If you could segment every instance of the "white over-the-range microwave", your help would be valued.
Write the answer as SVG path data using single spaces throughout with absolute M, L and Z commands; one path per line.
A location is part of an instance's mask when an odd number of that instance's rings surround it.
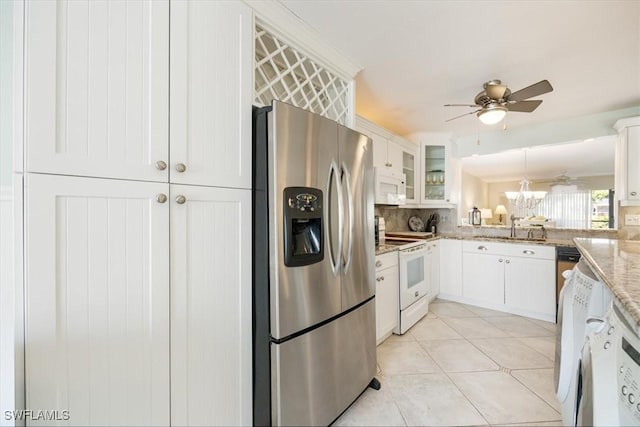
M 375 197 L 375 204 L 396 205 L 404 205 L 406 202 L 406 183 L 405 174 L 395 172 L 383 167 L 374 167 Z

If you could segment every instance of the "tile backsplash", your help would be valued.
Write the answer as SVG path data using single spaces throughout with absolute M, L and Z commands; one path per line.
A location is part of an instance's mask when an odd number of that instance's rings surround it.
M 618 235 L 620 239 L 629 240 L 640 240 L 640 226 L 625 226 L 625 214 L 631 214 L 640 215 L 640 206 L 631 206 L 623 207 L 621 206 L 618 213 L 619 217 L 619 221 L 620 226 L 618 231 Z
M 457 226 L 457 209 L 414 209 L 383 205 L 375 205 L 374 214 L 385 218 L 387 231 L 409 231 L 408 219 L 412 216 L 417 216 L 422 219 L 425 224 L 432 213 L 438 213 L 440 220 L 437 226 L 437 233 L 452 233 L 468 235 L 509 236 L 509 228 L 496 226 L 484 227 Z M 548 229 L 548 239 L 571 239 L 575 237 L 590 237 L 617 238 L 627 240 L 640 240 L 640 226 L 624 226 L 624 214 L 633 214 L 640 215 L 640 206 L 619 207 L 620 226 L 618 230 L 583 230 L 561 229 Z
M 401 208 L 394 206 L 380 205 L 376 205 L 374 209 L 374 214 L 385 218 L 386 231 L 409 231 L 408 219 L 412 216 L 417 216 L 424 222 L 426 227 L 428 218 L 435 213 L 439 214 L 440 219 L 436 227 L 438 232 L 445 232 L 449 233 L 455 231 L 456 226 L 457 214 L 455 209 L 421 209 Z

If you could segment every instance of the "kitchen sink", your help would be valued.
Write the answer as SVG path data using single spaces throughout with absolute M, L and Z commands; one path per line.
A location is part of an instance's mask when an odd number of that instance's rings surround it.
M 496 239 L 494 240 L 511 241 L 532 242 L 542 242 L 546 241 L 546 239 L 540 238 L 536 238 L 516 237 L 494 236 L 476 236 L 479 238 Z

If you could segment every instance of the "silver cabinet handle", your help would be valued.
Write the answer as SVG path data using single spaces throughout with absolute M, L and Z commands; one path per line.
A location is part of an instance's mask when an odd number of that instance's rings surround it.
M 632 196 L 636 196 L 637 194 L 637 192 L 635 191 L 633 191 L 629 194 Z
M 376 261 L 375 265 L 376 267 L 380 267 L 382 266 L 382 262 L 380 261 Z
M 487 247 L 482 245 L 483 246 L 478 246 L 477 249 L 480 250 L 487 251 L 488 249 Z
M 178 195 L 175 200 L 177 204 L 184 204 L 186 201 L 186 197 L 182 195 Z
M 156 201 L 161 204 L 166 202 L 167 201 L 167 197 L 165 194 L 161 193 L 156 195 Z
M 497 260 L 501 263 L 503 262 L 503 259 L 501 259 Z
M 382 275 L 381 280 L 384 281 L 385 279 L 384 275 L 383 277 Z
M 176 167 L 177 172 L 182 173 L 186 171 L 186 165 L 182 163 L 177 163 L 175 169 Z
M 535 253 L 534 251 L 530 250 L 523 250 L 523 254 L 532 255 L 536 254 Z
M 376 279 L 377 282 L 380 282 L 381 280 L 380 276 L 379 278 L 378 276 Z
M 162 171 L 165 170 L 167 167 L 167 163 L 161 160 L 160 160 L 155 163 L 156 170 L 157 169 Z
M 506 260 L 505 263 L 508 264 L 510 263 L 510 260 Z

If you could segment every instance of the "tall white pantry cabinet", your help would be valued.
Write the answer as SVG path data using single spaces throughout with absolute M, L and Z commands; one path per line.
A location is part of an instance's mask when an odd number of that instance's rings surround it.
M 126 1 L 75 0 L 71 1 L 27 1 L 24 5 L 25 320 L 25 405 L 27 409 L 68 410 L 71 425 L 251 425 L 251 110 L 253 86 L 253 14 L 243 2 L 143 0 Z

